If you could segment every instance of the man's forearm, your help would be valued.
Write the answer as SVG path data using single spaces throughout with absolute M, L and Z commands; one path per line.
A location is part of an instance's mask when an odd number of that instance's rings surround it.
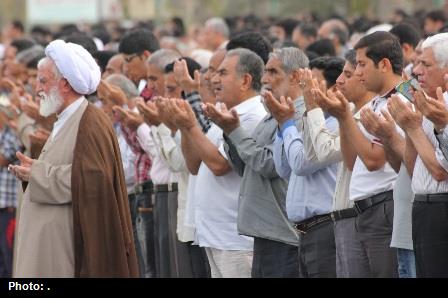
M 194 146 L 189 138 L 189 137 L 185 132 L 181 131 L 181 145 L 182 153 L 185 159 L 186 165 L 188 169 L 189 172 L 194 175 L 197 175 L 200 165 L 202 161 L 199 155 L 195 150 Z
M 404 157 L 406 145 L 405 139 L 396 132 L 394 132 L 392 136 L 386 139 L 382 139 L 387 160 L 394 170 L 398 173 L 400 170 L 402 161 L 404 161 Z
M 419 128 L 406 131 L 416 151 L 422 160 L 425 166 L 429 171 L 435 180 L 439 181 L 443 181 L 448 179 L 448 174 L 438 162 L 435 153 L 435 149 L 428 139 L 428 138 L 423 130 L 423 128 Z
M 231 170 L 230 166 L 228 162 L 221 154 L 216 146 L 204 135 L 199 126 L 194 126 L 194 127 L 187 129 L 182 130 L 182 133 L 185 134 L 186 138 L 189 138 L 196 153 L 200 158 L 209 168 L 216 176 L 223 176 Z

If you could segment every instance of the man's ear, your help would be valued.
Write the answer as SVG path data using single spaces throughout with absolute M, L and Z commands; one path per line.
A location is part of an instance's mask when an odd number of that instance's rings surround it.
M 142 54 L 144 58 L 143 58 L 145 62 L 149 57 L 150 57 L 152 53 L 150 51 L 146 50 L 145 49 Z
M 289 76 L 291 85 L 297 85 L 299 84 L 301 80 L 301 76 L 300 75 L 299 70 L 294 70 L 294 72 L 293 70 Z
M 384 73 L 391 71 L 393 71 L 393 67 L 391 61 L 389 59 L 385 58 L 379 62 L 378 66 L 381 72 Z
M 252 89 L 253 79 L 251 75 L 247 73 L 243 75 L 242 80 L 241 90 L 243 91 L 247 91 Z

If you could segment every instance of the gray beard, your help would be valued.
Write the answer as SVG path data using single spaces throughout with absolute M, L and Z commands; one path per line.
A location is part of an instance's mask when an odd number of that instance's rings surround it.
M 47 117 L 53 114 L 57 113 L 62 104 L 62 100 L 60 94 L 59 94 L 57 89 L 56 88 L 51 90 L 50 91 L 48 95 L 42 92 L 38 95 L 41 97 L 40 105 L 39 114 L 44 117 Z

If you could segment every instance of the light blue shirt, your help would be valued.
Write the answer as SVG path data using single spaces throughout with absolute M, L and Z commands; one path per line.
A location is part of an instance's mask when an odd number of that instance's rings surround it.
M 339 163 L 323 163 L 316 161 L 311 161 L 307 160 L 301 131 L 297 127 L 301 127 L 302 117 L 299 117 L 299 125 L 297 126 L 295 121 L 291 120 L 285 123 L 278 132 L 276 138 L 274 145 L 274 161 L 278 174 L 283 178 L 289 180 L 289 183 L 286 200 L 286 209 L 289 219 L 294 222 L 300 222 L 315 216 L 326 214 L 331 212 Z M 339 128 L 336 119 L 331 117 L 326 120 L 326 125 L 331 131 L 335 131 Z M 301 105 L 300 101 L 297 105 Z

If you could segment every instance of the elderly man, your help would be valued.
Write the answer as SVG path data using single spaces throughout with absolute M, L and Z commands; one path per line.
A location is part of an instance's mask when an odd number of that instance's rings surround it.
M 118 144 L 110 121 L 105 114 L 88 103 L 84 96 L 92 93 L 96 90 L 100 80 L 100 71 L 92 56 L 81 46 L 56 40 L 46 48 L 46 58 L 40 61 L 38 68 L 38 80 L 36 90 L 41 98 L 40 112 L 44 117 L 56 112 L 58 120 L 38 160 L 33 160 L 17 152 L 21 165 L 11 166 L 10 171 L 23 182 L 27 182 L 18 225 L 17 254 L 14 277 L 137 277 L 138 270 L 128 205 L 126 197 L 126 187 Z

